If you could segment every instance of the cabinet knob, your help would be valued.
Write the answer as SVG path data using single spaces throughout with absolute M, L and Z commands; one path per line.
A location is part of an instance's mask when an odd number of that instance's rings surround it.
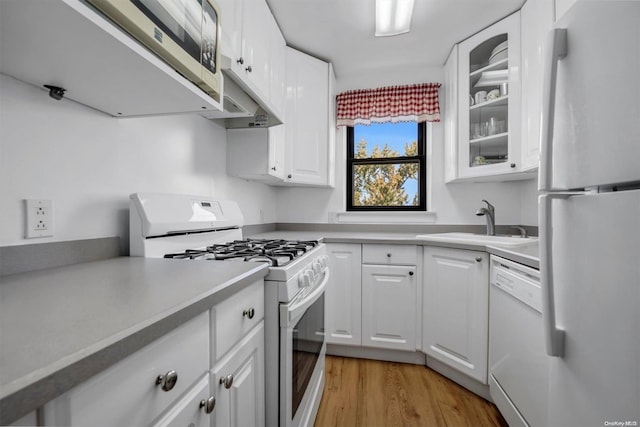
M 160 385 L 162 390 L 167 392 L 173 389 L 178 379 L 178 375 L 176 371 L 172 370 L 167 372 L 167 373 L 163 375 L 159 375 L 156 379 L 156 385 Z
M 481 262 L 482 260 L 482 258 L 481 257 L 477 257 L 475 258 L 476 262 Z
M 409 276 L 413 276 L 414 274 L 414 272 L 413 271 L 409 271 L 408 275 L 409 273 Z
M 216 404 L 216 400 L 214 396 L 212 396 L 207 399 L 202 399 L 199 405 L 199 408 L 204 408 L 205 413 L 210 414 L 212 413 L 214 409 Z
M 241 65 L 244 64 L 244 60 L 241 56 L 237 61 L 237 63 Z
M 230 389 L 233 383 L 233 374 L 230 374 L 225 377 L 221 378 L 220 377 L 219 384 L 223 384 L 226 389 Z
M 516 167 L 516 163 L 511 163 L 510 166 L 511 168 L 515 168 Z
M 252 72 L 252 68 L 253 67 L 249 66 L 245 68 L 245 72 L 246 71 L 250 73 Z
M 252 307 L 248 309 L 243 311 L 243 315 L 244 317 L 248 317 L 249 319 L 253 319 L 254 315 L 255 315 L 255 311 L 253 307 Z
M 272 169 L 270 170 L 276 171 L 276 167 L 274 166 L 270 168 Z
M 288 177 L 290 180 L 292 178 L 292 174 L 288 174 L 287 178 Z
M 386 255 L 389 259 L 390 257 L 391 259 L 392 255 L 391 253 L 387 253 Z

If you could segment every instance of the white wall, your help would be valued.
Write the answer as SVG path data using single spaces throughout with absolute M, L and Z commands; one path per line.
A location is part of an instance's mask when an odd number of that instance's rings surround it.
M 276 222 L 275 190 L 265 185 L 232 178 L 226 175 L 226 132 L 222 126 L 196 115 L 176 115 L 146 118 L 114 118 L 69 100 L 55 101 L 43 90 L 0 74 L 0 246 L 112 236 L 119 236 L 128 241 L 128 194 L 136 192 L 171 192 L 236 199 L 239 203 L 247 224 Z M 53 199 L 55 237 L 24 240 L 24 202 L 26 198 Z
M 431 153 L 429 179 L 431 192 L 429 209 L 436 212 L 436 224 L 485 224 L 485 218 L 476 216 L 475 211 L 483 205 L 482 199 L 489 200 L 496 208 L 496 224 L 514 224 L 537 225 L 537 215 L 530 215 L 531 200 L 535 204 L 536 196 L 535 185 L 530 182 L 444 184 L 444 154 L 443 143 L 444 139 L 442 123 L 432 123 L 432 138 L 428 142 Z M 345 189 L 346 149 L 343 131 L 339 131 L 336 140 L 336 189 L 282 188 L 277 191 L 277 217 L 279 222 L 295 222 L 328 223 L 330 212 L 344 212 L 346 200 Z M 336 85 L 338 93 L 347 90 L 406 84 L 430 82 L 442 82 L 444 78 L 444 69 L 440 67 L 394 70 L 373 70 L 366 75 L 348 76 L 336 76 L 337 80 Z M 445 99 L 441 88 L 440 103 Z

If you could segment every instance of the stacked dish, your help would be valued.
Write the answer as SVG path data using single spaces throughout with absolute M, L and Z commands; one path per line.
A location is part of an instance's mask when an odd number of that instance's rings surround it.
M 505 41 L 496 46 L 492 51 L 489 60 L 489 65 L 507 58 L 508 56 L 508 40 Z

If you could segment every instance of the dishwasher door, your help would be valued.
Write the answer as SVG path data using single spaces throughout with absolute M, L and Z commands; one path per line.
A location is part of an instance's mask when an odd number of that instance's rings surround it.
M 511 427 L 520 425 L 547 426 L 548 388 L 548 357 L 545 351 L 545 344 L 541 310 L 541 294 L 538 271 L 496 256 L 491 256 L 490 285 L 489 348 L 490 392 L 494 401 Z

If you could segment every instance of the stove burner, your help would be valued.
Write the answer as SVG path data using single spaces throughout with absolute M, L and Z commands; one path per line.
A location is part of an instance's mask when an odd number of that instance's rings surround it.
M 185 259 L 202 259 L 221 260 L 266 262 L 275 267 L 279 267 L 283 266 L 317 246 L 319 242 L 314 240 L 304 241 L 276 239 L 246 239 L 244 240 L 237 240 L 223 244 L 216 244 L 209 246 L 205 249 L 197 250 L 187 250 L 182 253 L 166 254 L 164 258 Z

